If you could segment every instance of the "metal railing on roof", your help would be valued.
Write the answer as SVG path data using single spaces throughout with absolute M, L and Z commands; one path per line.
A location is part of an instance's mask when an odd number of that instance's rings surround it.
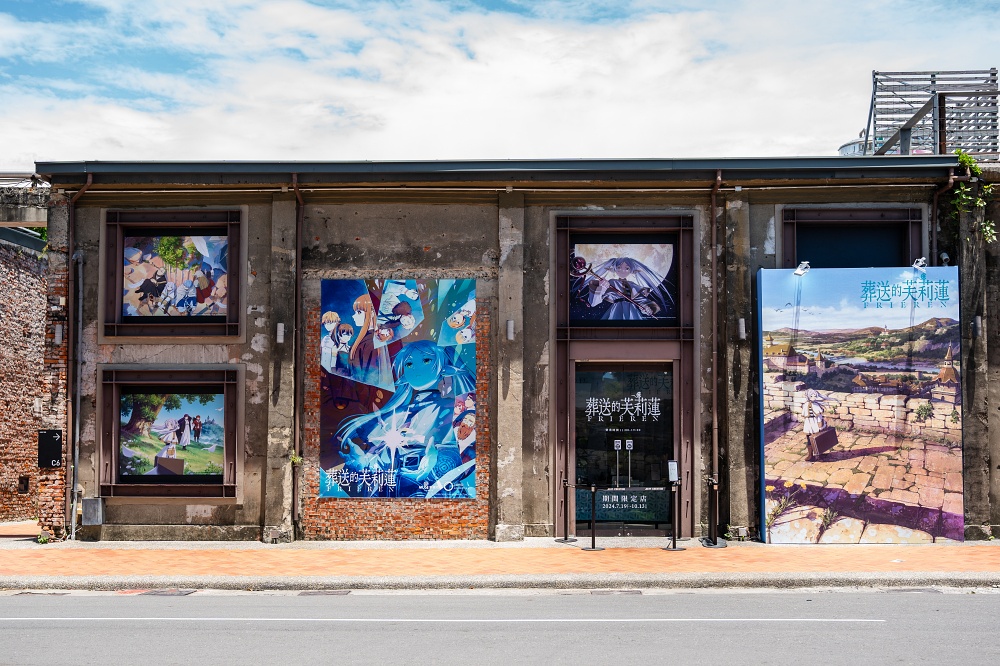
M 979 161 L 1000 162 L 1000 135 L 998 121 L 998 69 L 992 68 L 988 70 L 917 72 L 873 72 L 873 92 L 864 144 L 874 154 L 950 153 L 957 149 L 967 152 Z

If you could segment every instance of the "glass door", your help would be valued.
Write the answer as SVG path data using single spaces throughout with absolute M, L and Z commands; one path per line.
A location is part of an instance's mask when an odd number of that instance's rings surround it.
M 670 533 L 671 514 L 667 460 L 674 459 L 675 451 L 673 364 L 669 363 L 645 364 L 613 363 L 577 363 L 575 371 L 575 410 L 576 534 L 589 536 L 592 509 L 591 484 L 596 485 L 596 531 L 599 536 L 662 536 Z

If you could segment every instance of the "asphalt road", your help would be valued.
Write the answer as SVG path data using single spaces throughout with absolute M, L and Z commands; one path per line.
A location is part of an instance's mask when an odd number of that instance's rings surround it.
M 860 664 L 1000 664 L 1000 590 L 927 589 L 880 591 L 823 590 L 784 592 L 738 591 L 555 591 L 353 592 L 346 594 L 198 592 L 182 596 L 103 593 L 0 592 L 0 663 L 5 664 L 367 664 L 648 664 Z

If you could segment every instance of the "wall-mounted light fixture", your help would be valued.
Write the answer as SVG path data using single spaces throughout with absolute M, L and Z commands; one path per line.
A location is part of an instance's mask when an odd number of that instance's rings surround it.
M 747 334 L 746 323 L 744 318 L 738 318 L 738 336 L 739 340 L 743 341 L 747 339 Z
M 513 341 L 515 337 L 514 320 L 506 320 L 506 336 L 508 341 Z
M 794 271 L 794 275 L 798 276 L 802 276 L 810 271 L 810 263 L 807 261 L 802 261 Z
M 276 344 L 283 344 L 285 336 L 285 327 L 283 323 L 277 323 L 276 340 Z
M 54 345 L 61 345 L 63 341 L 63 324 L 56 324 L 54 331 Z
M 972 333 L 972 338 L 979 338 L 981 334 L 982 322 L 982 316 L 975 316 L 973 320 Z
M 912 268 L 922 273 L 926 273 L 927 261 L 925 257 L 920 257 L 913 262 Z

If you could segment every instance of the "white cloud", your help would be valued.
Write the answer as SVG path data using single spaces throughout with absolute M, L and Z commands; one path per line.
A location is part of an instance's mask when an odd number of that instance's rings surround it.
M 33 160 L 299 159 L 303 160 L 612 157 L 656 157 L 831 154 L 865 125 L 872 70 L 981 69 L 996 64 L 987 48 L 1000 29 L 996 11 L 925 2 L 860 3 L 730 2 L 701 9 L 660 2 L 633 2 L 634 19 L 579 21 L 605 5 L 591 2 L 528 4 L 535 17 L 469 8 L 457 12 L 442 2 L 340 3 L 338 9 L 297 0 L 225 0 L 92 0 L 87 4 L 107 11 L 103 20 L 60 21 L 65 4 L 52 4 L 44 21 L 31 22 L 0 14 L 0 119 L 4 140 L 0 170 L 31 170 Z M 40 61 L 61 65 L 64 76 L 35 74 L 32 67 Z M 177 63 L 137 57 L 152 48 Z

